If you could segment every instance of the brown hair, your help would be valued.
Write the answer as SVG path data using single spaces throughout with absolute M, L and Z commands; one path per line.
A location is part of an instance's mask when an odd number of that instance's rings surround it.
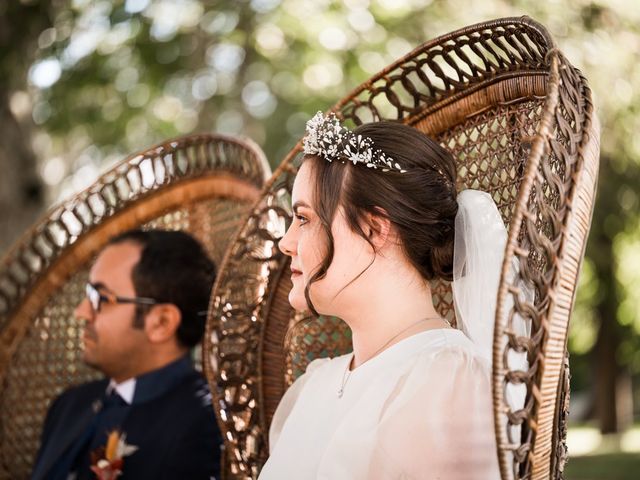
M 181 321 L 176 332 L 176 338 L 181 345 L 187 348 L 192 348 L 200 342 L 204 333 L 207 312 L 211 290 L 216 276 L 216 269 L 201 243 L 187 232 L 155 229 L 147 231 L 135 230 L 126 231 L 111 239 L 108 244 L 113 245 L 128 242 L 139 244 L 142 249 L 139 261 L 133 268 L 131 276 L 135 291 L 137 296 L 152 298 L 161 303 L 173 303 L 181 312 Z M 149 309 L 147 305 L 136 305 L 136 313 L 133 327 L 144 328 L 144 318 Z
M 326 239 L 327 250 L 318 270 L 311 276 L 305 288 L 306 301 L 311 311 L 318 315 L 311 301 L 309 291 L 311 284 L 324 278 L 332 262 L 334 254 L 334 241 L 331 231 L 331 226 L 339 206 L 343 207 L 347 224 L 355 232 L 371 243 L 362 229 L 363 221 L 367 213 L 387 218 L 396 230 L 407 258 L 426 281 L 438 278 L 452 280 L 454 232 L 454 225 L 457 208 L 455 180 L 455 164 L 451 154 L 431 138 L 411 127 L 398 123 L 385 121 L 362 125 L 354 130 L 354 134 L 370 138 L 373 142 L 375 149 L 379 149 L 397 162 L 406 172 L 386 171 L 368 168 L 363 165 L 354 165 L 345 158 L 343 162 L 337 161 L 329 162 L 318 156 L 306 155 L 302 161 L 312 163 L 314 206 Z

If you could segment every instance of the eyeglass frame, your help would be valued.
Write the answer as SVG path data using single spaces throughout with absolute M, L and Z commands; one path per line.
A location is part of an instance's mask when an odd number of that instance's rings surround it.
M 94 313 L 99 313 L 102 301 L 109 303 L 122 304 L 155 305 L 161 303 L 154 299 L 146 297 L 129 297 L 121 296 L 108 292 L 103 294 L 93 283 L 89 282 L 85 286 L 85 295 Z

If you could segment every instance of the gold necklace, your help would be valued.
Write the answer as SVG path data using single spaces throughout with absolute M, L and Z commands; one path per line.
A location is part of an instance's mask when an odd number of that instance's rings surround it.
M 411 324 L 400 331 L 393 336 L 382 345 L 379 349 L 374 352 L 375 353 L 360 365 L 362 365 L 370 360 L 376 356 L 395 339 L 413 327 L 423 322 L 434 320 L 442 320 L 451 325 L 448 321 L 439 316 L 437 317 L 429 317 L 421 319 Z M 353 354 L 350 361 L 348 361 L 342 379 L 340 387 L 337 393 L 338 398 L 342 398 L 344 393 L 344 389 L 351 375 L 351 371 L 349 367 L 353 358 Z

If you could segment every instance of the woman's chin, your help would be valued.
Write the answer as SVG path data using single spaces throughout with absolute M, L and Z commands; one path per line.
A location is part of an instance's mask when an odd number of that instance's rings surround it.
M 289 302 L 293 309 L 299 312 L 306 311 L 310 310 L 308 306 L 303 292 L 297 292 L 294 287 L 289 294 L 288 298 Z

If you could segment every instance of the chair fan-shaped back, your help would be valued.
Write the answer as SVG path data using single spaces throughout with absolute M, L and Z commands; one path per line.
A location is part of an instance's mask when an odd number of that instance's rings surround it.
M 81 346 L 82 327 L 73 319 L 73 310 L 84 296 L 84 288 L 93 259 L 111 237 L 128 229 L 153 227 L 186 230 L 199 239 L 219 267 L 230 238 L 258 196 L 271 171 L 260 149 L 251 142 L 215 135 L 197 135 L 169 141 L 127 158 L 101 177 L 90 187 L 52 210 L 23 237 L 5 257 L 0 266 L 0 479 L 28 478 L 38 445 L 44 416 L 51 400 L 67 387 L 96 378 L 100 375 L 83 364 Z
M 484 190 L 493 197 L 509 231 L 496 314 L 493 371 L 494 417 L 502 478 L 548 478 L 563 469 L 565 449 L 563 433 L 567 394 L 565 360 L 566 336 L 579 267 L 591 218 L 598 162 L 598 133 L 588 83 L 561 53 L 544 27 L 528 17 L 503 19 L 473 25 L 429 41 L 372 77 L 331 108 L 350 126 L 383 119 L 403 122 L 435 138 L 452 152 L 457 160 L 458 187 Z M 204 367 L 214 391 L 220 421 L 227 439 L 227 478 L 255 478 L 268 454 L 268 428 L 277 403 L 288 386 L 315 357 L 345 353 L 350 347 L 348 327 L 336 318 L 303 321 L 290 307 L 286 297 L 291 287 L 287 260 L 276 247 L 291 219 L 290 194 L 301 146 L 299 142 L 277 169 L 254 210 L 232 243 L 215 286 L 208 320 Z M 455 322 L 450 285 L 445 282 L 433 282 L 434 302 L 440 313 Z M 508 384 L 525 385 L 527 393 L 525 407 L 516 409 L 508 404 L 504 393 Z M 527 353 L 528 370 L 510 369 L 510 351 Z M 514 317 L 523 318 L 531 324 L 531 336 L 519 337 L 512 327 Z M 517 439 L 509 426 L 521 426 Z M 511 271 L 514 258 L 520 266 L 517 272 Z M 523 287 L 534 294 L 524 298 Z

